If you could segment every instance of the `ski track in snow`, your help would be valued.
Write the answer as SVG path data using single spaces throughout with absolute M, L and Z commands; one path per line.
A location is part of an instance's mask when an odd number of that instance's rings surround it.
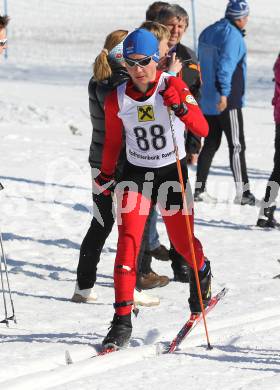
M 227 146 L 224 139 L 214 159 L 208 182 L 208 192 L 220 200 L 216 205 L 196 204 L 196 234 L 202 241 L 206 254 L 211 261 L 213 276 L 213 293 L 227 285 L 229 293 L 206 318 L 213 351 L 207 351 L 203 323 L 197 326 L 173 355 L 156 355 L 156 343 L 168 343 L 188 318 L 188 285 L 172 282 L 168 286 L 147 292 L 161 297 L 161 305 L 155 308 L 143 308 L 134 322 L 131 347 L 126 350 L 91 359 L 106 333 L 113 313 L 112 304 L 114 298 L 112 273 L 117 244 L 117 229 L 115 225 L 102 251 L 96 286 L 98 301 L 94 304 L 74 304 L 69 300 L 74 290 L 80 243 L 91 221 L 91 176 L 87 160 L 91 131 L 88 109 L 87 83 L 91 73 L 91 63 L 99 51 L 108 32 L 118 28 L 132 29 L 141 23 L 149 1 L 134 2 L 119 0 L 117 8 L 108 0 L 98 3 L 85 0 L 48 0 L 21 2 L 9 0 L 9 13 L 12 18 L 9 27 L 9 59 L 0 63 L 1 94 L 0 99 L 0 180 L 6 188 L 0 194 L 0 219 L 10 276 L 10 281 L 18 323 L 11 323 L 9 328 L 0 323 L 0 390 L 54 389 L 59 390 L 154 389 L 239 390 L 279 390 L 280 356 L 280 311 L 279 307 L 280 283 L 274 276 L 279 274 L 279 230 L 255 228 L 259 207 L 233 205 L 235 190 L 228 162 Z M 244 111 L 248 171 L 252 192 L 261 200 L 272 167 L 274 134 L 271 100 L 273 93 L 272 66 L 279 49 L 280 26 L 279 22 L 280 6 L 278 0 L 268 0 L 264 8 L 262 2 L 250 0 L 251 12 L 246 40 L 249 49 L 247 107 Z M 198 32 L 224 14 L 225 0 L 200 1 L 196 3 L 197 26 Z M 170 263 L 153 260 L 153 270 L 172 278 Z M 169 245 L 163 221 L 159 218 L 158 228 L 162 243 Z M 75 364 L 65 366 L 65 350 L 70 352 Z M 182 43 L 192 46 L 191 25 Z M 190 168 L 191 184 L 195 179 L 195 168 Z M 190 10 L 190 2 L 177 1 Z M 279 202 L 275 218 L 280 219 Z M 0 299 L 0 317 L 4 317 Z

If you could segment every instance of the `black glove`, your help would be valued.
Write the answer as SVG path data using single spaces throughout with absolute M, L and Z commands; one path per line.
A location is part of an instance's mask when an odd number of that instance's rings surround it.
M 113 177 L 114 176 L 103 174 L 105 173 L 100 172 L 98 176 L 94 178 L 94 183 L 98 190 L 98 193 L 102 193 L 103 195 L 108 196 L 113 192 L 116 185 L 116 183 Z
M 187 154 L 197 154 L 200 152 L 201 146 L 201 137 L 195 135 L 189 131 L 187 134 L 187 136 L 185 145 Z

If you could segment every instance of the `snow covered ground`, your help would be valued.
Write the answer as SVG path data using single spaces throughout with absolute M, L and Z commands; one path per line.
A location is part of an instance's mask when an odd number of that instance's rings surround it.
M 96 287 L 99 298 L 95 305 L 75 304 L 69 300 L 73 292 L 80 244 L 91 219 L 90 171 L 87 161 L 91 130 L 88 112 L 87 83 L 91 73 L 91 63 L 101 47 L 106 34 L 116 28 L 133 28 L 142 22 L 149 0 L 131 1 L 126 0 L 94 2 L 87 0 L 30 0 L 26 2 L 9 0 L 9 14 L 13 17 L 9 29 L 9 59 L 0 63 L 0 180 L 6 188 L 0 195 L 0 218 L 18 323 L 7 328 L 0 323 L 0 390 L 13 389 L 84 389 L 182 389 L 209 390 L 224 389 L 279 390 L 280 356 L 280 280 L 272 277 L 280 272 L 280 254 L 279 231 L 255 229 L 258 208 L 233 205 L 234 185 L 228 163 L 228 154 L 225 141 L 215 158 L 209 179 L 208 191 L 220 199 L 217 205 L 196 204 L 196 234 L 201 240 L 212 263 L 214 292 L 226 285 L 230 290 L 224 301 L 207 317 L 210 339 L 214 347 L 213 351 L 207 351 L 203 326 L 199 326 L 174 355 L 155 356 L 154 342 L 171 340 L 188 315 L 188 286 L 172 282 L 167 287 L 150 291 L 161 298 L 160 307 L 142 309 L 134 324 L 132 348 L 96 359 L 82 360 L 94 354 L 93 346 L 102 340 L 112 317 L 113 287 L 112 270 L 116 248 L 117 234 L 116 227 L 107 241 L 102 255 Z M 260 200 L 272 167 L 274 130 L 270 101 L 273 93 L 272 66 L 279 49 L 280 24 L 280 0 L 251 1 L 251 14 L 247 39 L 249 54 L 248 104 L 244 111 L 247 146 L 247 161 L 252 191 Z M 198 0 L 196 9 L 198 31 L 223 15 L 226 0 Z M 154 270 L 172 277 L 170 265 L 154 260 Z M 69 350 L 77 364 L 65 367 L 64 350 Z M 161 220 L 158 225 L 162 242 L 168 244 L 164 226 Z M 191 29 L 183 40 L 192 46 Z M 190 10 L 190 0 L 177 2 Z M 1 296 L 0 317 L 4 316 Z M 193 183 L 195 174 L 194 168 L 190 174 Z M 279 207 L 275 215 L 280 219 Z

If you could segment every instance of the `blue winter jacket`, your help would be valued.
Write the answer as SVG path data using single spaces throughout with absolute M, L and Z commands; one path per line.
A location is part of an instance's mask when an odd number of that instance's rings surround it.
M 220 114 L 217 110 L 216 106 L 220 99 L 220 95 L 228 96 L 228 109 L 242 108 L 243 104 L 245 91 L 246 73 L 246 57 L 247 51 L 243 36 L 243 32 L 230 22 L 226 17 L 204 29 L 199 38 L 198 53 L 201 69 L 202 81 L 201 98 L 200 103 L 204 114 L 209 115 L 216 115 Z

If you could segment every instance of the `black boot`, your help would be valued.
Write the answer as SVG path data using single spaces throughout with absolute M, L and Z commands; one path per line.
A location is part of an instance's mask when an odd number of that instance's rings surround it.
M 172 262 L 171 265 L 174 275 L 174 281 L 182 282 L 183 283 L 188 283 L 189 281 L 189 267 L 184 258 L 177 252 L 173 246 L 172 244 L 169 252 L 169 256 Z
M 117 315 L 115 312 L 113 320 L 111 323 L 110 329 L 107 335 L 104 339 L 102 343 L 103 347 L 107 348 L 110 347 L 125 347 L 128 343 L 130 339 L 132 332 L 131 313 L 127 315 Z
M 169 252 L 167 248 L 164 245 L 160 244 L 159 247 L 155 248 L 156 249 L 150 250 L 150 252 L 151 256 L 159 260 L 164 261 L 169 261 Z
M 235 204 L 246 205 L 255 206 L 256 204 L 256 199 L 254 195 L 248 190 L 243 193 L 241 197 L 237 196 L 235 197 L 234 202 Z
M 274 228 L 278 226 L 279 225 L 275 219 L 274 217 L 274 213 L 277 205 L 273 204 L 272 205 L 268 207 L 264 207 L 262 206 L 260 210 L 259 217 L 257 221 L 257 226 L 261 227 L 262 228 Z
M 203 304 L 205 308 L 208 305 L 211 298 L 211 276 L 212 278 L 211 271 L 210 263 L 207 259 L 205 261 L 206 266 L 204 271 L 198 271 L 199 278 Z M 197 287 L 194 270 L 190 268 L 190 278 L 189 282 L 190 286 L 190 294 L 189 303 L 190 309 L 192 313 L 200 313 L 201 311 L 197 289 Z

